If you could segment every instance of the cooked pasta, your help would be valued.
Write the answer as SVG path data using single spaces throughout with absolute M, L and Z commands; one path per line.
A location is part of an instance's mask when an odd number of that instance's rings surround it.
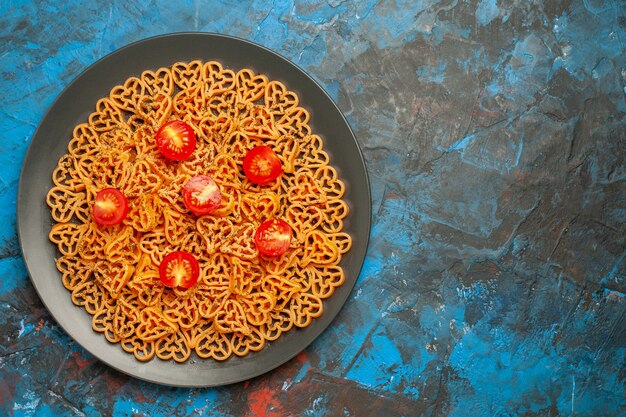
M 245 68 L 236 73 L 217 62 L 193 61 L 142 73 L 113 88 L 108 97 L 101 98 L 86 122 L 75 127 L 67 151 L 52 174 L 53 185 L 46 197 L 54 223 L 48 236 L 58 249 L 57 267 L 73 303 L 84 308 L 92 317 L 93 329 L 143 362 L 155 358 L 184 362 L 192 355 L 221 360 L 259 350 L 294 327 L 306 327 L 323 312 L 323 301 L 345 282 L 340 260 L 353 244 L 350 235 L 342 230 L 349 208 L 343 199 L 345 188 L 323 147 L 322 139 L 310 130 L 308 111 L 301 107 L 297 95 L 279 82 Z M 154 138 L 158 128 L 170 120 L 182 120 L 194 128 L 198 145 L 190 158 L 177 162 L 166 160 L 160 153 Z M 189 289 L 165 287 L 159 279 L 159 264 L 170 251 L 184 250 L 194 255 L 201 265 L 198 282 Z M 184 205 L 180 190 L 190 178 L 203 173 L 212 177 L 222 193 L 221 205 L 213 213 L 195 216 Z M 241 168 L 245 152 L 258 145 L 270 146 L 280 158 L 284 174 L 267 186 L 250 182 Z M 288 251 L 278 258 L 261 255 L 254 243 L 254 232 L 264 219 L 280 218 L 290 225 L 293 235 Z M 103 227 L 94 221 L 91 209 L 97 192 L 109 186 L 120 190 L 128 200 L 129 212 L 121 224 Z

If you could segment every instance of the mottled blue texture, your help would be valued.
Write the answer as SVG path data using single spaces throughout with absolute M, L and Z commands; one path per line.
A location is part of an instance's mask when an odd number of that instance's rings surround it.
M 14 2 L 0 0 L 0 84 L 4 99 L 0 108 L 0 202 L 5 209 L 5 221 L 0 228 L 0 415 L 31 416 L 73 415 L 360 416 L 443 416 L 626 416 L 626 100 L 626 8 L 621 2 L 596 0 L 535 2 L 494 0 L 380 2 L 368 0 L 209 2 L 175 0 L 151 2 L 118 1 Z M 353 294 L 333 324 L 308 350 L 275 371 L 248 382 L 215 389 L 174 389 L 133 380 L 100 364 L 59 329 L 36 296 L 21 258 L 15 227 L 15 202 L 21 162 L 30 139 L 51 102 L 78 73 L 111 51 L 146 37 L 175 31 L 211 31 L 239 36 L 272 48 L 304 68 L 327 89 L 349 119 L 363 148 L 372 184 L 373 222 L 369 252 Z

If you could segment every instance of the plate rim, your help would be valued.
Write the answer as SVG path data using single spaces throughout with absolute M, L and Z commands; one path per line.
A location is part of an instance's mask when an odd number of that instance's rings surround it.
M 140 39 L 127 44 L 108 53 L 99 58 L 86 67 L 70 81 L 54 99 L 46 110 L 31 137 L 21 165 L 16 199 L 16 226 L 20 250 L 30 280 L 35 289 L 40 300 L 54 321 L 72 341 L 76 343 L 96 359 L 108 366 L 124 374 L 136 379 L 165 386 L 188 388 L 215 387 L 228 385 L 252 379 L 277 369 L 306 349 L 328 329 L 344 307 L 362 271 L 369 246 L 372 224 L 371 184 L 369 178 L 369 174 L 363 152 L 352 127 L 337 104 L 323 87 L 305 70 L 281 54 L 269 48 L 244 38 L 225 34 L 210 32 L 198 32 L 182 31 L 161 34 Z M 368 203 L 366 208 L 367 234 L 361 237 L 364 241 L 362 258 L 358 261 L 358 268 L 344 300 L 327 324 L 315 332 L 308 342 L 301 347 L 272 365 L 242 377 L 235 376 L 218 383 L 198 384 L 173 383 L 146 377 L 137 372 L 132 372 L 94 353 L 88 348 L 70 331 L 60 323 L 52 312 L 33 275 L 27 259 L 24 243 L 24 228 L 22 211 L 24 203 L 25 183 L 24 175 L 35 147 L 41 145 L 40 141 L 36 144 L 35 139 L 41 135 L 40 130 L 61 99 L 92 69 L 108 59 L 140 45 L 181 36 L 203 37 L 241 42 L 275 56 L 283 63 L 310 80 L 316 88 L 317 92 L 325 96 L 332 105 L 334 111 L 341 119 L 350 133 L 351 139 L 354 143 L 356 148 L 356 153 L 363 167 L 366 198 Z M 156 357 L 146 363 L 161 360 Z M 110 343 L 101 336 L 104 343 Z M 294 328 L 289 333 L 298 330 Z M 117 342 L 116 347 L 121 350 Z M 141 366 L 142 362 L 136 361 Z

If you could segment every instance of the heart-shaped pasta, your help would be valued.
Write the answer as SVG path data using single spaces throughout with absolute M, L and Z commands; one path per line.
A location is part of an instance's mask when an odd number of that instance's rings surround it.
M 183 362 L 192 357 L 221 361 L 233 356 L 243 356 L 259 351 L 295 327 L 306 327 L 323 313 L 323 303 L 346 281 L 339 262 L 352 245 L 352 237 L 343 230 L 350 209 L 344 198 L 346 187 L 332 166 L 322 138 L 311 131 L 309 110 L 285 84 L 249 69 L 231 70 L 216 61 L 193 61 L 145 71 L 112 88 L 109 94 L 95 103 L 94 111 L 74 129 L 66 151 L 52 174 L 52 184 L 46 199 L 53 223 L 48 239 L 58 248 L 57 268 L 73 302 L 92 316 L 92 328 L 142 362 L 154 359 Z M 197 137 L 192 156 L 182 161 L 170 161 L 162 155 L 155 136 L 163 124 L 176 120 L 187 122 Z M 185 205 L 181 190 L 196 175 L 209 175 L 221 193 L 221 204 L 211 213 L 196 217 Z M 199 262 L 197 283 L 188 288 L 165 286 L 160 277 L 160 264 L 172 251 L 186 251 Z M 266 219 L 283 219 L 292 231 L 286 253 L 272 257 L 260 254 L 255 241 L 256 230 Z M 128 211 L 124 221 L 114 226 L 102 226 L 95 222 L 92 207 L 100 190 L 115 187 L 127 199 Z M 283 167 L 279 176 L 266 184 L 254 182 L 243 169 L 246 154 L 261 144 L 272 149 Z

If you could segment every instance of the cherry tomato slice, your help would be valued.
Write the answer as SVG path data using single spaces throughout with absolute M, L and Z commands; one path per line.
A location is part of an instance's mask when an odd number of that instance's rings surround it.
M 92 213 L 95 221 L 101 225 L 109 226 L 118 224 L 124 220 L 129 211 L 127 199 L 125 197 L 120 191 L 114 188 L 106 188 L 99 191 L 96 196 L 95 201 L 92 207 Z
M 220 206 L 222 197 L 219 187 L 211 177 L 207 175 L 198 175 L 191 178 L 185 185 L 182 190 L 183 196 L 183 201 L 187 208 L 193 213 L 198 216 L 211 213 Z
M 292 236 L 292 230 L 288 223 L 280 219 L 271 219 L 262 223 L 258 228 L 255 234 L 255 243 L 258 250 L 261 254 L 268 256 L 279 256 L 283 254 L 289 249 Z
M 198 279 L 200 269 L 199 264 L 195 257 L 191 253 L 184 251 L 174 251 L 165 256 L 159 266 L 159 273 L 161 282 L 166 286 L 172 288 L 180 288 L 187 289 L 195 285 Z
M 246 176 L 250 181 L 256 184 L 263 185 L 270 183 L 280 176 L 283 171 L 281 161 L 273 150 L 267 146 L 257 146 L 246 153 L 243 162 L 243 169 Z
M 192 127 L 183 121 L 178 120 L 174 120 L 163 125 L 157 132 L 156 137 L 157 145 L 161 153 L 168 159 L 178 161 L 186 159 L 192 154 L 196 147 L 196 136 Z

